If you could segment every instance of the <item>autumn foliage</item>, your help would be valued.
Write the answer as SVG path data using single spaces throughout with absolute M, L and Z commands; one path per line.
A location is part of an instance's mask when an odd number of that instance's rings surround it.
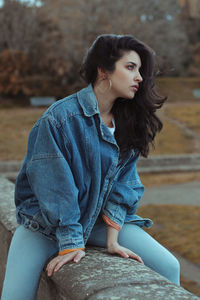
M 62 86 L 59 82 L 59 77 L 63 75 L 63 63 L 55 60 L 48 60 L 48 57 L 42 61 L 39 60 L 37 64 L 34 64 L 31 59 L 30 55 L 21 51 L 17 50 L 8 49 L 1 52 L 0 55 L 0 93 L 3 95 L 11 95 L 15 96 L 20 95 L 25 95 L 29 96 L 36 95 L 58 95 L 63 92 L 61 88 Z
M 20 94 L 27 94 L 28 90 L 24 82 L 25 77 L 27 76 L 30 71 L 30 67 L 31 67 L 29 59 L 27 55 L 19 51 L 10 49 L 9 49 L 2 51 L 0 55 L 0 93 L 3 94 L 7 95 L 11 94 L 15 95 Z
M 16 96 L 23 95 L 27 96 L 48 95 L 54 95 L 58 97 L 67 92 L 66 77 L 68 66 L 63 50 L 62 35 L 57 24 L 53 18 L 48 16 L 42 11 L 28 7 L 16 1 L 8 1 L 5 6 L 0 11 L 0 25 L 3 33 L 0 37 L 0 94 L 4 96 Z
M 83 0 L 42 0 L 43 6 L 30 6 L 18 0 L 6 0 L 0 10 L 0 26 L 1 30 L 0 41 L 0 96 L 27 96 L 27 97 L 40 95 L 53 96 L 60 98 L 74 91 L 83 85 L 79 77 L 79 71 L 82 59 L 93 40 L 101 33 L 131 34 L 145 42 L 153 48 L 157 54 L 158 72 L 159 76 L 200 76 L 200 65 L 199 46 L 197 42 L 198 22 L 188 20 L 187 11 L 180 12 L 178 1 L 170 0 L 163 1 L 161 6 L 158 1 L 151 0 L 131 1 L 133 0 L 122 1 L 95 0 L 91 1 Z

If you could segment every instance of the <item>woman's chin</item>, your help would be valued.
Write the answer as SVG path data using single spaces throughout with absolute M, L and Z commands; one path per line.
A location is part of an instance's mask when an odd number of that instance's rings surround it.
M 128 95 L 127 95 L 126 99 L 131 100 L 135 97 L 135 93 L 133 92 L 131 93 Z

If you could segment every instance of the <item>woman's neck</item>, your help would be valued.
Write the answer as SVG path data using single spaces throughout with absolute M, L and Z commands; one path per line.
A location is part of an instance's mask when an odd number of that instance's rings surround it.
M 97 99 L 99 111 L 102 118 L 107 118 L 112 117 L 112 113 L 111 112 L 113 105 L 115 101 L 115 99 L 112 94 L 108 91 L 103 94 L 99 92 L 97 87 L 95 85 L 94 87 L 94 92 Z

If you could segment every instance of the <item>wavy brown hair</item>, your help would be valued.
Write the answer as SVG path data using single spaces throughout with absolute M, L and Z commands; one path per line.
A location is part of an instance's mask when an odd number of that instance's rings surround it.
M 148 46 L 131 35 L 123 35 L 105 34 L 97 37 L 97 38 L 89 49 L 83 61 L 80 72 L 81 76 L 89 85 L 90 82 L 93 86 L 97 79 L 98 73 L 97 67 L 105 71 L 114 72 L 116 62 L 125 54 L 123 53 L 133 50 L 139 54 L 141 61 L 141 66 L 140 73 L 143 79 L 139 86 L 139 88 L 132 101 L 124 98 L 117 98 L 112 108 L 112 112 L 114 116 L 116 126 L 115 137 L 122 156 L 131 149 L 134 149 L 137 155 L 148 156 L 150 144 L 154 145 L 154 139 L 156 135 L 162 128 L 162 123 L 155 113 L 157 109 L 161 108 L 166 98 L 159 95 L 155 90 L 154 77 L 155 79 L 155 52 Z

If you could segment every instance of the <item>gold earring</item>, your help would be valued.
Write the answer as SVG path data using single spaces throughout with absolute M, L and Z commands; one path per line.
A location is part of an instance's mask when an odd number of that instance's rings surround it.
M 111 79 L 107 78 L 108 82 L 109 82 L 109 86 L 103 89 L 100 87 L 101 83 L 105 83 L 105 79 L 103 77 L 100 83 L 97 88 L 101 94 L 105 94 L 106 92 L 110 91 L 111 87 L 112 87 L 112 83 Z

